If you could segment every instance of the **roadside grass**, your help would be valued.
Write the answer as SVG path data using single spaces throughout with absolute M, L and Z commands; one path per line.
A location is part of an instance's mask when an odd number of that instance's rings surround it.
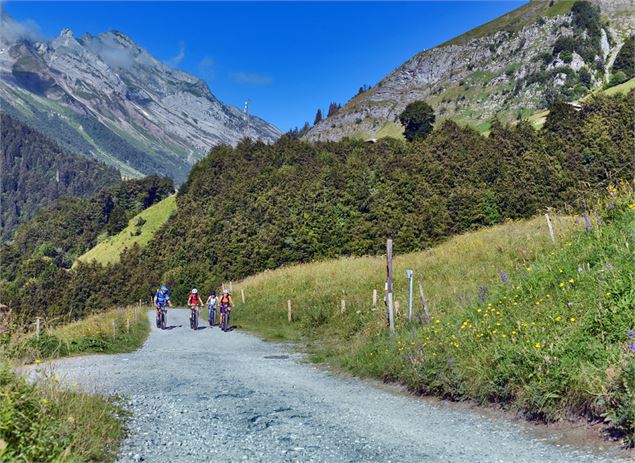
M 103 265 L 118 262 L 121 254 L 125 248 L 130 248 L 135 243 L 143 247 L 150 241 L 156 232 L 169 218 L 172 213 L 176 208 L 176 195 L 173 195 L 146 209 L 136 216 L 131 219 L 127 227 L 116 235 L 107 238 L 88 251 L 77 259 L 76 263 L 80 261 L 88 263 L 94 260 Z
M 145 308 L 138 309 L 135 315 L 135 307 L 127 307 L 108 310 L 71 323 L 48 329 L 43 329 L 38 339 L 33 331 L 25 332 L 16 329 L 10 334 L 4 334 L 0 350 L 6 359 L 11 359 L 14 363 L 23 364 L 33 363 L 36 359 L 41 360 L 83 354 L 101 353 L 108 354 L 131 352 L 141 347 L 147 338 L 150 330 L 149 322 Z M 126 326 L 129 322 L 129 332 Z
M 45 461 L 49 462 L 84 461 L 114 461 L 121 440 L 126 432 L 124 428 L 126 413 L 113 399 L 72 390 L 60 385 L 56 377 L 41 376 L 34 383 L 14 372 L 6 363 L 0 366 L 0 461 Z
M 459 236 L 427 251 L 400 256 L 395 242 L 395 300 L 399 302 L 396 336 L 388 338 L 383 297 L 385 259 L 372 257 L 349 258 L 289 267 L 253 276 L 234 286 L 245 291 L 246 303 L 237 305 L 234 318 L 238 326 L 273 340 L 301 341 L 314 362 L 328 362 L 358 375 L 398 381 L 417 393 L 436 395 L 454 400 L 474 400 L 480 403 L 496 403 L 522 411 L 528 418 L 549 421 L 581 416 L 607 423 L 610 431 L 622 437 L 626 445 L 633 445 L 635 438 L 635 357 L 630 346 L 635 327 L 633 276 L 635 271 L 632 254 L 635 207 L 632 192 L 612 199 L 613 206 L 598 208 L 598 215 L 589 216 L 590 229 L 583 218 L 554 217 L 557 245 L 551 243 L 543 217 L 493 227 Z M 407 267 L 414 270 L 416 283 L 422 282 L 432 318 L 431 323 L 407 322 Z M 421 305 L 415 285 L 415 320 L 422 319 Z M 371 299 L 373 288 L 378 290 L 380 300 L 374 309 Z M 291 300 L 293 323 L 287 322 L 287 300 Z M 345 312 L 341 313 L 341 299 L 345 299 Z
M 26 333 L 16 327 L 2 334 L 0 350 L 2 360 L 0 364 L 0 461 L 114 461 L 120 442 L 124 435 L 127 412 L 118 404 L 117 399 L 78 391 L 76 386 L 63 385 L 41 361 L 65 356 L 94 353 L 114 353 L 129 352 L 141 347 L 147 337 L 150 328 L 146 309 L 138 309 L 135 322 L 135 307 L 109 310 L 69 324 L 42 330 L 39 338 L 32 332 Z M 26 364 L 32 364 L 28 380 L 13 368 Z M 113 322 L 115 322 L 115 337 L 113 337 Z M 126 325 L 129 319 L 130 323 L 129 332 Z

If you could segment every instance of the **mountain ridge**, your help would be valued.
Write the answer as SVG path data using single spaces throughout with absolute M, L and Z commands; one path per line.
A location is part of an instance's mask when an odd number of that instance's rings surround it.
M 69 29 L 63 29 L 60 35 L 49 41 L 20 36 L 0 38 L 0 100 L 5 111 L 58 141 L 66 148 L 90 157 L 95 157 L 119 168 L 126 177 L 158 173 L 183 181 L 192 164 L 205 155 L 211 147 L 223 144 L 234 145 L 245 136 L 271 143 L 281 134 L 279 129 L 256 116 L 246 118 L 241 110 L 221 102 L 201 79 L 162 63 L 121 31 L 109 31 L 94 36 L 87 33 L 77 39 Z M 3 14 L 3 25 L 13 20 Z
M 633 10 L 629 1 L 606 2 L 597 0 L 592 2 L 560 0 L 556 2 L 532 1 L 496 19 L 430 49 L 422 51 L 398 67 L 376 85 L 354 97 L 336 113 L 315 125 L 303 138 L 312 141 L 338 140 L 346 136 L 365 138 L 399 131 L 398 115 L 408 103 L 422 98 L 433 105 L 439 119 L 448 118 L 477 127 L 490 124 L 495 117 L 505 122 L 518 120 L 537 110 L 544 109 L 559 98 L 574 100 L 603 84 L 608 79 L 608 71 L 625 38 L 632 30 L 632 19 L 623 13 Z

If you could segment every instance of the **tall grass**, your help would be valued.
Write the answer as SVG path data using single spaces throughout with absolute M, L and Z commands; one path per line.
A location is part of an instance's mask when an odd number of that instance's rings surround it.
M 48 359 L 73 355 L 95 353 L 120 353 L 134 351 L 143 345 L 149 333 L 149 322 L 145 308 L 126 307 L 108 310 L 68 324 L 49 328 L 43 327 L 41 334 L 38 338 L 34 330 L 26 331 L 15 328 L 3 336 L 0 351 L 5 357 L 22 364 L 31 363 L 37 359 Z
M 129 352 L 141 347 L 149 332 L 149 324 L 146 310 L 129 307 L 110 310 L 70 324 L 49 328 L 44 327 L 39 337 L 33 332 L 25 332 L 14 327 L 3 334 L 1 349 L 2 357 L 0 364 L 0 461 L 111 461 L 115 458 L 120 440 L 124 436 L 126 412 L 117 404 L 115 399 L 78 391 L 75 386 L 63 385 L 41 364 L 42 360 L 77 354 Z M 9 363 L 16 364 L 34 363 L 35 379 L 29 382 L 13 369 Z
M 60 461 L 113 461 L 116 455 L 119 443 L 125 432 L 124 421 L 126 414 L 112 399 L 68 389 L 59 384 L 56 377 L 43 376 L 34 382 L 28 382 L 22 377 L 14 372 L 7 364 L 0 365 L 0 461 L 39 461 L 43 462 Z
M 635 324 L 633 277 L 635 270 L 632 253 L 635 208 L 632 195 L 613 198 L 611 205 L 600 209 L 601 215 L 588 216 L 590 226 L 581 218 L 561 217 L 556 218 L 557 245 L 551 243 L 543 217 L 494 227 L 454 238 L 430 250 L 396 257 L 395 266 L 395 298 L 402 308 L 397 317 L 397 334 L 391 341 L 387 336 L 385 308 L 381 299 L 376 309 L 370 306 L 373 287 L 382 295 L 386 264 L 383 258 L 352 258 L 285 268 L 248 278 L 237 287 L 244 290 L 248 300 L 234 312 L 237 324 L 271 339 L 303 341 L 315 361 L 326 361 L 357 374 L 399 381 L 418 393 L 439 395 L 451 399 L 496 402 L 524 411 L 528 417 L 548 421 L 581 415 L 606 422 L 631 446 L 635 440 L 635 357 L 634 350 Z M 433 321 L 428 324 L 406 322 L 407 296 L 406 267 L 414 270 L 417 282 L 423 282 Z M 286 299 L 292 300 L 294 322 L 288 324 Z M 346 313 L 340 313 L 340 299 L 346 299 Z M 414 294 L 418 312 L 422 306 Z

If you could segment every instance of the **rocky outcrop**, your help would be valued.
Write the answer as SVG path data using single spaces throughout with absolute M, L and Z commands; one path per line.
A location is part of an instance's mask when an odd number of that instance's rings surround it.
M 368 91 L 356 96 L 334 115 L 318 123 L 304 137 L 309 140 L 337 140 L 347 136 L 360 136 L 373 137 L 388 124 L 398 124 L 398 116 L 409 102 L 423 99 L 434 107 L 438 118 L 449 118 L 476 126 L 486 124 L 494 118 L 509 122 L 545 107 L 555 98 L 574 99 L 604 83 L 606 59 L 612 49 L 620 47 L 628 28 L 628 21 L 624 22 L 624 12 L 633 10 L 631 5 L 620 0 L 616 2 L 595 1 L 609 18 L 609 25 L 601 24 L 598 37 L 592 39 L 573 14 L 550 15 L 549 1 L 534 1 L 484 26 L 485 32 L 477 29 L 447 43 L 416 55 Z M 575 50 L 554 51 L 554 46 L 559 40 L 568 47 L 585 42 L 584 57 Z M 562 40 L 571 37 L 573 43 Z
M 5 37 L 0 43 L 0 97 L 3 109 L 30 124 L 75 152 L 98 158 L 118 167 L 125 176 L 160 173 L 183 181 L 192 163 L 204 156 L 212 146 L 223 144 L 234 145 L 245 136 L 271 143 L 282 134 L 276 127 L 257 117 L 251 116 L 247 119 L 240 109 L 222 103 L 210 91 L 205 82 L 193 76 L 170 67 L 159 61 L 121 32 L 112 31 L 94 36 L 87 34 L 77 39 L 70 30 L 64 29 L 59 36 L 50 42 L 24 37 Z M 5 16 L 3 23 L 11 20 Z

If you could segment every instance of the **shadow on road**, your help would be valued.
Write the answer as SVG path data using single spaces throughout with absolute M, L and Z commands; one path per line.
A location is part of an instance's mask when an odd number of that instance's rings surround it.
M 206 326 L 199 326 L 195 329 L 198 331 L 199 330 L 203 330 L 207 328 Z

